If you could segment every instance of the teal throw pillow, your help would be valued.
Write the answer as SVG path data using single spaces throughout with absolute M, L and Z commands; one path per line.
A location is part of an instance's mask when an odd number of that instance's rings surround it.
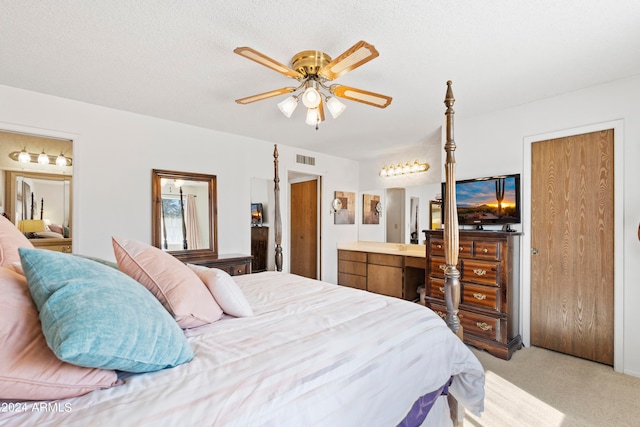
M 194 355 L 181 329 L 170 314 L 146 288 L 117 269 L 85 258 L 48 250 L 20 248 L 19 252 L 23 269 L 33 298 L 39 311 L 39 316 L 47 343 L 60 360 L 80 366 L 134 372 L 147 372 L 173 367 L 191 360 Z

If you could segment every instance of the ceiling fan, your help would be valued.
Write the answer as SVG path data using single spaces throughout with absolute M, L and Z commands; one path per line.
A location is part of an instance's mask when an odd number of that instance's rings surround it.
M 283 88 L 235 100 L 240 104 L 247 104 L 288 93 L 303 91 L 298 95 L 292 95 L 277 105 L 286 117 L 290 117 L 297 106 L 300 98 L 307 109 L 306 123 L 318 128 L 318 124 L 324 120 L 324 111 L 323 100 L 333 118 L 338 117 L 347 107 L 335 97 L 338 97 L 381 108 L 387 107 L 391 102 L 391 97 L 368 91 L 338 84 L 326 85 L 326 81 L 331 81 L 379 56 L 378 52 L 374 46 L 364 41 L 360 41 L 333 60 L 330 56 L 323 52 L 312 50 L 302 51 L 293 56 L 289 67 L 249 47 L 240 47 L 233 49 L 235 53 L 267 67 L 299 82 L 299 86 Z

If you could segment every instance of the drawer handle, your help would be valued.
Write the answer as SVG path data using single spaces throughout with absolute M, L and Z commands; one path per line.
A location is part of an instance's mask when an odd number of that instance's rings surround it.
M 487 271 L 482 269 L 474 269 L 473 271 L 476 275 L 481 276 L 483 276 L 487 274 Z
M 476 325 L 478 327 L 482 330 L 485 331 L 491 330 L 492 328 L 492 326 L 487 324 L 488 323 L 482 322 L 477 322 Z
M 461 246 L 459 248 L 459 252 L 462 252 L 464 248 Z
M 488 254 L 488 249 L 487 248 L 483 248 L 482 251 L 482 252 L 486 254 L 487 252 Z
M 436 247 L 438 249 L 442 249 L 442 245 L 441 244 L 437 244 Z
M 445 288 L 443 287 L 439 287 L 440 292 L 444 293 L 445 292 Z
M 446 314 L 445 314 L 440 311 L 435 312 L 443 319 L 445 319 L 446 318 Z
M 446 266 L 445 264 L 441 264 L 440 266 L 439 264 L 439 269 L 444 270 L 442 271 L 446 270 Z
M 484 294 L 480 293 L 474 293 L 473 296 L 478 300 L 484 300 L 488 297 Z

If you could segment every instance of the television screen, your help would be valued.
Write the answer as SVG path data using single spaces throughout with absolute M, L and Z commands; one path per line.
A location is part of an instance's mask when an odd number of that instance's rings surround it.
M 521 220 L 520 211 L 520 174 L 508 175 L 457 181 L 455 186 L 458 217 L 459 225 L 519 224 Z M 443 206 L 446 202 L 445 197 L 445 187 L 442 183 Z
M 254 225 L 262 225 L 263 219 L 263 214 L 262 216 L 263 208 L 262 203 L 252 203 L 251 206 L 251 224 Z

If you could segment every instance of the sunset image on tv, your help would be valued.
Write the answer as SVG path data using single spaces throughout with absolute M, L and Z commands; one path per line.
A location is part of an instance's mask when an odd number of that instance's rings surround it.
M 518 222 L 517 203 L 516 179 L 511 176 L 503 178 L 495 178 L 484 180 L 458 182 L 456 186 L 456 197 L 457 201 L 459 222 L 463 224 L 486 223 L 507 223 L 511 221 Z

